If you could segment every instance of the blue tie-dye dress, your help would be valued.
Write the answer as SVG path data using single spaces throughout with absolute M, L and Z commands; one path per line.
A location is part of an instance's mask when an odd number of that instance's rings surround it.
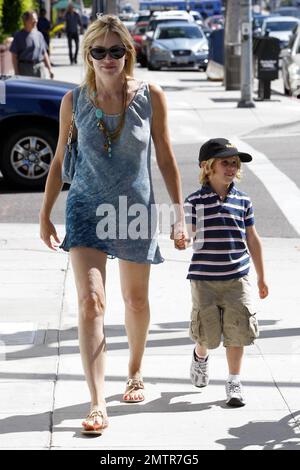
M 150 263 L 157 264 L 163 261 L 158 245 L 157 234 L 157 209 L 155 205 L 151 176 L 151 127 L 152 111 L 149 85 L 143 82 L 126 110 L 125 123 L 118 141 L 112 141 L 112 154 L 110 158 L 104 147 L 104 136 L 97 126 L 96 110 L 89 96 L 86 86 L 82 87 L 78 98 L 75 116 L 78 139 L 78 156 L 74 178 L 70 187 L 66 203 L 66 235 L 61 245 L 62 249 L 66 251 L 73 247 L 90 247 L 99 249 L 110 256 L 138 263 Z M 103 114 L 103 119 L 107 128 L 112 131 L 118 126 L 120 115 Z

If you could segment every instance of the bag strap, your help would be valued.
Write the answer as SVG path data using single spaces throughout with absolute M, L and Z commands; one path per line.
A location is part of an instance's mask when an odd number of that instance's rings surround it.
M 81 89 L 79 86 L 72 90 L 72 117 L 68 135 L 67 145 L 68 145 L 70 151 L 73 135 L 73 131 L 75 126 L 75 113 L 76 111 L 78 98 L 81 90 Z

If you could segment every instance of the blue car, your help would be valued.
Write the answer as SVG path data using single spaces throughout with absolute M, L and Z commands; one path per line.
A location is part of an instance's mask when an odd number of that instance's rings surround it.
M 6 76 L 1 76 L 0 125 L 0 170 L 4 178 L 15 186 L 27 188 L 40 188 L 44 187 L 50 165 L 55 152 L 59 130 L 59 113 L 61 100 L 67 91 L 75 87 L 75 84 L 29 77 L 17 76 L 12 77 Z

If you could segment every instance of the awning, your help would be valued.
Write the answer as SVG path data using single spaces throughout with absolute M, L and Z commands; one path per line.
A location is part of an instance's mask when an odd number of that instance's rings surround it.
M 53 5 L 53 8 L 58 10 L 59 9 L 67 9 L 69 3 L 72 3 L 75 9 L 77 9 L 81 10 L 81 5 L 75 2 L 70 2 L 70 0 L 59 0 L 58 2 Z

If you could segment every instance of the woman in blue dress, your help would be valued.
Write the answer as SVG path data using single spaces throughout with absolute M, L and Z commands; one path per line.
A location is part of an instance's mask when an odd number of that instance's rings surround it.
M 83 84 L 76 90 L 67 92 L 62 101 L 60 116 L 60 130 L 57 148 L 49 173 L 40 214 L 41 238 L 49 248 L 56 250 L 59 246 L 70 253 L 78 296 L 79 320 L 79 340 L 82 362 L 91 397 L 91 410 L 83 424 L 83 433 L 100 434 L 108 424 L 104 393 L 104 373 L 106 346 L 104 328 L 106 262 L 108 257 L 118 257 L 122 295 L 125 306 L 125 323 L 130 353 L 128 376 L 123 401 L 132 402 L 144 401 L 144 387 L 141 369 L 150 318 L 148 296 L 150 265 L 163 262 L 157 241 L 155 204 L 152 187 L 150 163 L 152 138 L 155 146 L 157 162 L 173 204 L 177 207 L 177 239 L 174 246 L 179 249 L 184 248 L 183 215 L 180 176 L 170 142 L 167 123 L 167 110 L 165 97 L 160 87 L 133 79 L 135 52 L 131 37 L 123 23 L 114 15 L 103 15 L 90 25 L 83 39 L 83 54 L 86 67 L 86 76 Z M 68 194 L 66 206 L 66 236 L 61 244 L 50 218 L 52 209 L 62 187 L 62 163 L 72 116 L 72 101 L 74 92 L 78 95 L 75 116 L 78 146 L 78 155 L 75 174 Z

